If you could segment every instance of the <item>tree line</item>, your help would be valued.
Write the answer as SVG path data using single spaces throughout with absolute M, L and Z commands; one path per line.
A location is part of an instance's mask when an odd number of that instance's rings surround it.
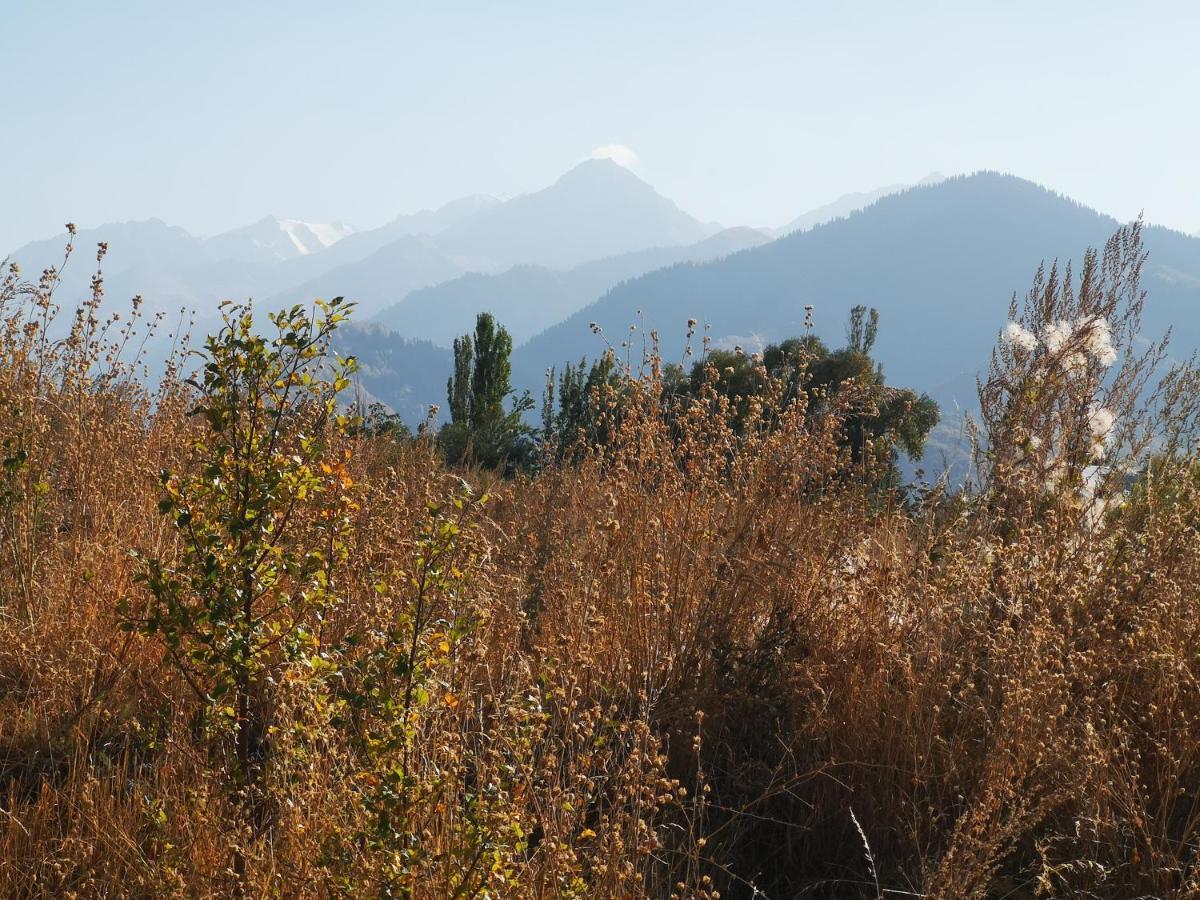
M 899 454 L 919 460 L 927 437 L 940 418 L 936 403 L 924 393 L 888 385 L 881 365 L 871 355 L 879 329 L 879 311 L 860 305 L 850 310 L 844 346 L 832 349 L 810 332 L 766 346 L 761 353 L 748 353 L 741 349 L 708 349 L 689 368 L 675 362 L 661 367 L 651 359 L 648 367 L 657 374 L 664 416 L 675 415 L 682 404 L 706 399 L 730 404 L 739 425 L 746 422 L 750 408 L 770 407 L 768 416 L 756 420 L 758 428 L 800 403 L 811 418 L 837 410 L 842 425 L 841 442 L 856 462 L 881 466 L 889 483 L 896 483 Z M 512 337 L 490 312 L 477 315 L 474 332 L 457 338 L 453 344 L 453 370 L 447 382 L 449 421 L 436 432 L 437 443 L 449 463 L 474 465 L 510 473 L 535 468 L 546 453 L 559 460 L 587 446 L 603 445 L 638 376 L 610 350 L 589 363 L 586 357 L 548 370 L 541 405 L 540 428 L 527 421 L 536 404 L 528 392 L 516 393 L 511 384 Z M 379 431 L 385 418 L 376 416 L 374 428 Z

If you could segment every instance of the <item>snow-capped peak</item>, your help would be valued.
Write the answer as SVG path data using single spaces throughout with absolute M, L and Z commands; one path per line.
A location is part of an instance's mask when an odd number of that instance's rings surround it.
M 252 224 L 214 236 L 206 241 L 209 250 L 214 258 L 263 263 L 279 262 L 314 253 L 330 246 L 352 233 L 353 229 L 342 223 L 319 224 L 268 216 Z
M 306 255 L 317 250 L 333 245 L 353 232 L 352 228 L 342 223 L 308 223 L 291 219 L 278 219 L 278 226 L 290 240 L 299 254 Z

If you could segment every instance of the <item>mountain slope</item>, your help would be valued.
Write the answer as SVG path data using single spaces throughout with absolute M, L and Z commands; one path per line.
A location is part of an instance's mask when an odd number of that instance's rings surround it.
M 91 297 L 90 280 L 96 269 L 97 243 L 105 242 L 108 248 L 103 263 L 108 310 L 127 309 L 128 300 L 136 293 L 145 296 L 147 313 L 174 309 L 177 292 L 173 289 L 182 283 L 178 273 L 202 269 L 211 263 L 210 253 L 203 239 L 193 236 L 181 227 L 169 225 L 156 218 L 79 229 L 73 240 L 74 251 L 61 273 L 61 282 L 56 294 L 57 303 L 69 309 Z M 58 236 L 29 243 L 12 253 L 11 258 L 20 265 L 26 277 L 35 280 L 46 267 L 61 267 L 68 236 L 65 230 Z M 144 286 L 148 284 L 162 286 L 169 282 L 172 288 L 164 291 Z
M 205 318 L 220 299 L 253 297 L 275 306 L 334 294 L 353 297 L 361 302 L 360 317 L 403 299 L 410 291 L 442 282 L 467 271 L 499 272 L 519 264 L 564 268 L 632 252 L 693 244 L 712 234 L 715 228 L 696 221 L 631 173 L 608 160 L 590 160 L 569 171 L 548 188 L 503 203 L 486 196 L 466 197 L 440 208 L 400 217 L 381 227 L 353 234 L 341 225 L 322 226 L 271 217 L 203 240 L 158 221 L 105 226 L 80 233 L 75 245 L 90 256 L 97 241 L 107 240 L 111 251 L 105 267 L 112 305 L 127 302 L 126 293 L 143 295 L 148 309 L 173 311 L 182 306 L 195 307 Z M 562 316 L 620 279 L 663 264 L 653 260 L 633 265 L 614 276 L 598 275 L 584 286 L 582 273 L 564 292 L 570 296 Z M 61 258 L 62 240 L 31 244 L 14 254 L 27 270 L 38 271 Z M 75 262 L 68 273 L 63 292 L 72 303 L 85 297 L 91 266 Z M 556 320 L 545 318 L 530 323 L 531 333 Z
M 495 275 L 469 273 L 452 280 L 416 291 L 379 313 L 375 320 L 395 333 L 447 346 L 460 334 L 470 331 L 478 312 L 491 311 L 509 331 L 517 345 L 562 320 L 621 281 L 685 260 L 710 260 L 764 242 L 767 237 L 751 228 L 728 229 L 698 243 L 679 247 L 657 248 L 584 263 L 566 271 L 524 264 Z
M 414 290 L 454 278 L 463 272 L 463 267 L 439 249 L 433 238 L 422 235 L 408 235 L 392 241 L 360 261 L 332 268 L 303 283 L 270 297 L 267 302 L 272 308 L 310 301 L 317 297 L 328 299 L 334 296 L 343 296 L 358 303 L 357 318 L 363 321 L 388 305 L 396 302 Z
M 448 252 L 466 260 L 470 269 L 497 271 L 520 263 L 565 268 L 590 260 L 646 249 L 697 242 L 720 229 L 698 222 L 629 171 L 608 160 L 589 160 L 570 170 L 549 187 L 535 193 L 523 195 L 472 216 L 443 231 L 438 242 Z
M 450 202 L 435 210 L 424 210 L 413 214 L 401 215 L 381 227 L 357 232 L 312 255 L 298 257 L 280 265 L 275 273 L 272 293 L 281 292 L 296 287 L 340 266 L 349 266 L 361 261 L 401 238 L 418 235 L 435 235 L 463 220 L 500 202 L 493 197 L 482 195 L 473 195 Z
M 205 242 L 205 249 L 212 258 L 233 261 L 271 263 L 284 261 L 317 253 L 335 244 L 352 233 L 352 229 L 341 223 L 315 224 L 269 216 L 251 224 L 210 237 Z
M 312 288 L 324 290 L 324 284 L 309 285 L 327 271 L 361 262 L 384 247 L 413 235 L 436 233 L 499 202 L 495 198 L 470 195 L 435 209 L 401 216 L 381 227 L 353 234 L 343 225 L 319 225 L 271 217 L 206 239 L 156 219 L 108 224 L 79 230 L 74 242 L 76 251 L 65 272 L 59 298 L 71 305 L 87 298 L 97 242 L 109 244 L 104 268 L 109 308 L 121 310 L 133 294 L 143 295 L 148 310 L 163 310 L 173 314 L 182 306 L 195 307 L 206 320 L 220 299 L 272 298 L 288 290 L 293 301 Z M 368 293 L 395 300 L 411 289 L 451 277 L 463 270 L 457 266 L 437 267 L 413 254 L 411 244 L 401 243 L 394 249 L 398 259 L 416 263 L 416 270 L 399 277 L 386 266 L 382 267 L 399 291 L 393 294 L 389 285 L 370 285 Z M 30 243 L 13 252 L 12 257 L 32 277 L 48 266 L 60 264 L 67 238 L 65 230 L 60 236 Z M 347 281 L 350 286 L 363 286 L 363 280 L 352 275 Z
M 915 185 L 903 184 L 892 184 L 867 192 L 854 192 L 843 195 L 835 200 L 806 212 L 780 228 L 764 230 L 773 237 L 780 237 L 801 230 L 807 230 L 835 219 L 845 217 L 870 205 L 885 196 L 901 192 L 915 186 L 926 186 L 936 184 L 945 179 L 940 173 L 932 173 Z
M 1024 293 L 1040 260 L 1077 258 L 1087 246 L 1100 246 L 1119 225 L 1115 220 L 1014 176 L 980 173 L 885 197 L 859 213 L 705 265 L 686 264 L 660 270 L 621 286 L 520 348 L 514 359 L 514 376 L 522 386 L 536 385 L 545 366 L 584 354 L 595 357 L 604 347 L 588 328 L 595 321 L 610 335 L 621 335 L 640 318 L 646 328 L 658 328 L 666 360 L 680 359 L 687 319 L 709 323 L 712 338 L 768 341 L 803 332 L 804 305 L 814 304 L 818 334 L 835 344 L 841 342 L 848 309 L 860 303 L 877 307 L 883 316 L 876 350 L 892 383 L 928 388 L 985 365 L 1013 291 Z M 1144 277 L 1149 294 L 1145 331 L 1156 336 L 1173 324 L 1177 349 L 1200 348 L 1200 241 L 1165 229 L 1147 228 L 1144 236 L 1151 255 Z
M 364 404 L 380 400 L 401 416 L 405 423 L 415 429 L 427 416 L 431 405 L 445 407 L 446 382 L 452 363 L 452 352 L 423 341 L 409 340 L 396 335 L 374 323 L 358 323 L 351 321 L 335 331 L 335 348 L 343 354 L 356 356 L 358 367 L 355 377 L 355 391 Z
M 96 244 L 103 241 L 110 245 L 104 268 L 113 274 L 137 266 L 156 264 L 167 266 L 196 265 L 210 258 L 202 240 L 190 234 L 183 228 L 169 225 L 158 218 L 107 224 L 95 227 L 79 229 L 74 239 L 76 258 L 72 265 L 87 268 L 93 264 Z M 31 242 L 13 252 L 10 257 L 19 262 L 25 270 L 32 273 L 61 262 L 68 236 L 65 228 L 58 236 Z

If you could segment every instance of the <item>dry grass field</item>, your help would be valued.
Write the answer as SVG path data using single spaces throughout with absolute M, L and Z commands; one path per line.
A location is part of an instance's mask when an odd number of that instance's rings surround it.
M 55 273 L 30 282 L 10 271 L 0 293 L 0 897 L 52 897 L 1180 897 L 1200 894 L 1200 466 L 1190 447 L 1200 401 L 1193 369 L 1164 370 L 1162 348 L 1137 342 L 1141 253 L 1136 227 L 1122 232 L 1077 273 L 1042 272 L 1002 338 L 982 387 L 977 479 L 968 489 L 885 490 L 839 441 L 845 416 L 868 399 L 848 387 L 814 410 L 776 385 L 737 415 L 715 389 L 681 402 L 664 395 L 653 358 L 605 415 L 605 440 L 513 476 L 447 467 L 428 437 L 402 440 L 360 429 L 332 397 L 350 374 L 325 356 L 340 305 L 247 320 L 234 307 L 191 385 L 178 374 L 197 362 L 180 356 L 159 385 L 138 377 L 142 321 L 100 317 L 101 279 L 78 313 L 54 297 Z

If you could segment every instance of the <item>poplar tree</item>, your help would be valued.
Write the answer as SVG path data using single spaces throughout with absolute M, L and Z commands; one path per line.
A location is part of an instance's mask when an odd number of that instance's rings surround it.
M 511 385 L 511 365 L 512 339 L 507 330 L 497 324 L 491 313 L 478 313 L 474 335 L 464 335 L 453 342 L 454 368 L 447 385 L 451 421 L 438 436 L 450 462 L 473 462 L 489 467 L 512 467 L 523 462 L 532 449 L 529 439 L 530 429 L 523 424 L 522 414 L 533 406 L 528 394 L 516 398 L 510 410 L 505 411 L 505 402 L 513 393 Z

